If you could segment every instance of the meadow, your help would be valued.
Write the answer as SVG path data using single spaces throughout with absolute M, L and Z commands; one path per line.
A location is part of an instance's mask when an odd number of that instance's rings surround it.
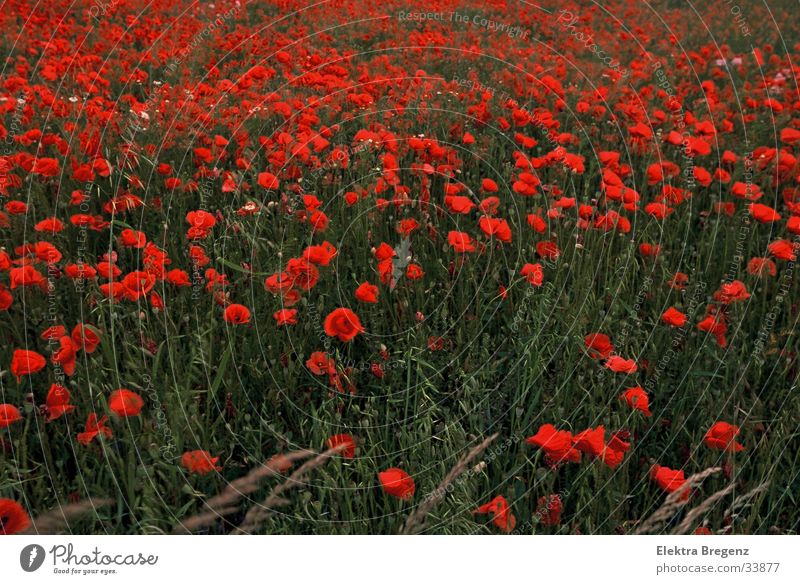
M 451 0 L 366 2 L 131 0 L 5 0 L 0 19 L 0 302 L 0 533 L 209 534 L 621 534 L 640 533 L 797 534 L 800 482 L 796 256 L 800 241 L 800 97 L 797 80 L 800 39 L 792 2 L 691 4 L 669 1 L 537 2 Z

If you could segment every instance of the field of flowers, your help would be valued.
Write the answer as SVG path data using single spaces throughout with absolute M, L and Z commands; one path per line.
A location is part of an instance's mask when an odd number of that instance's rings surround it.
M 313 2 L 294 0 L 4 0 L 0 19 L 0 328 L 0 533 L 85 533 L 465 534 L 796 533 L 800 524 L 797 253 L 800 246 L 800 29 L 794 2 L 562 1 L 468 0 Z

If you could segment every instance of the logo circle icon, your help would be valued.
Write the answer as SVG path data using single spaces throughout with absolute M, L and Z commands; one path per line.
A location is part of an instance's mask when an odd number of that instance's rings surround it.
M 20 554 L 20 564 L 23 570 L 27 572 L 33 572 L 39 569 L 44 562 L 46 555 L 44 548 L 37 544 L 30 544 L 23 548 Z

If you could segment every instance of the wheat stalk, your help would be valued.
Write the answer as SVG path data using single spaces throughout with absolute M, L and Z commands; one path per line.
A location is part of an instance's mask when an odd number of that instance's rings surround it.
M 430 496 L 426 498 L 418 505 L 416 509 L 408 518 L 400 534 L 412 534 L 417 533 L 423 529 L 425 525 L 427 515 L 433 507 L 443 499 L 446 493 L 447 487 L 451 484 L 466 470 L 469 463 L 480 454 L 499 436 L 495 433 L 468 452 L 448 473 Z
M 342 444 L 319 454 L 306 462 L 287 478 L 287 480 L 273 488 L 263 503 L 254 505 L 248 510 L 242 523 L 229 533 L 233 535 L 249 534 L 254 530 L 266 519 L 272 514 L 274 508 L 287 504 L 289 501 L 281 496 L 286 492 L 304 484 L 301 479 L 312 470 L 326 463 L 329 458 L 345 449 L 348 445 Z
M 752 498 L 766 490 L 769 485 L 769 481 L 764 482 L 746 493 L 735 497 L 730 507 L 727 508 L 724 512 L 724 516 L 731 519 L 731 523 L 721 531 L 723 533 L 728 533 L 732 528 L 734 521 L 738 516 L 737 510 L 747 504 Z
M 684 519 L 671 533 L 673 535 L 682 535 L 688 533 L 697 519 L 701 517 L 717 503 L 717 501 L 731 493 L 735 487 L 735 483 L 733 481 L 723 489 L 714 493 L 702 502 L 701 504 L 689 511 Z
M 729 516 L 733 514 L 738 509 L 747 503 L 752 498 L 764 491 L 769 485 L 769 481 L 766 481 L 744 494 L 735 497 L 730 507 L 725 510 L 724 515 Z
M 109 499 L 93 499 L 89 498 L 81 501 L 63 506 L 59 506 L 33 519 L 29 528 L 20 534 L 27 535 L 35 534 L 42 535 L 51 535 L 58 534 L 70 529 L 70 521 L 91 511 L 95 511 L 99 508 L 111 504 L 113 501 Z
M 292 462 L 306 458 L 314 454 L 312 450 L 300 450 L 281 455 L 280 459 L 272 459 L 251 471 L 246 475 L 229 483 L 227 487 L 219 494 L 204 502 L 207 510 L 180 521 L 173 529 L 173 533 L 191 533 L 203 527 L 210 525 L 223 516 L 236 512 L 239 508 L 239 502 L 243 497 L 256 491 L 260 486 L 261 481 L 266 478 L 279 475 L 281 466 L 288 462 Z
M 675 512 L 684 506 L 687 501 L 683 498 L 686 492 L 701 482 L 706 478 L 721 471 L 721 467 L 711 467 L 688 477 L 683 485 L 668 495 L 662 506 L 646 519 L 642 521 L 640 525 L 633 533 L 635 535 L 641 535 L 653 533 L 665 523 L 674 516 Z

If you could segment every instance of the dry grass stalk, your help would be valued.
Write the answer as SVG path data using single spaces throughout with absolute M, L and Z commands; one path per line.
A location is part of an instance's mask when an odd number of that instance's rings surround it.
M 769 485 L 769 481 L 766 481 L 746 493 L 735 497 L 731 506 L 726 509 L 724 513 L 725 516 L 733 516 L 735 512 L 749 502 L 752 498 L 766 490 Z
M 304 484 L 301 480 L 310 472 L 316 468 L 326 463 L 328 459 L 345 449 L 347 445 L 342 444 L 317 455 L 312 459 L 306 462 L 287 478 L 287 480 L 275 487 L 261 504 L 256 504 L 250 508 L 241 524 L 230 532 L 231 535 L 249 534 L 257 528 L 272 513 L 274 508 L 287 504 L 288 500 L 281 496 L 286 492 Z
M 698 519 L 699 519 L 715 506 L 718 501 L 732 492 L 736 484 L 732 482 L 723 489 L 714 493 L 694 508 L 689 511 L 684 519 L 671 533 L 673 535 L 682 535 L 687 534 Z
M 470 462 L 484 451 L 499 435 L 496 433 L 486 439 L 467 453 L 448 473 L 430 496 L 426 498 L 418 505 L 416 509 L 408 518 L 400 534 L 412 534 L 417 533 L 423 529 L 425 525 L 427 515 L 433 507 L 443 499 L 449 486 L 466 470 Z
M 711 508 L 715 505 L 717 501 L 731 493 L 734 489 L 736 483 L 731 483 L 725 488 L 715 493 L 689 512 L 686 517 L 677 528 L 671 532 L 675 535 L 680 535 L 688 533 L 695 522 Z M 724 516 L 728 517 L 732 517 L 734 511 L 744 505 L 751 499 L 766 489 L 769 483 L 769 481 L 761 484 L 744 494 L 735 497 L 730 507 L 725 510 Z
M 685 493 L 702 482 L 706 478 L 721 471 L 721 467 L 712 467 L 690 476 L 680 488 L 668 495 L 662 506 L 646 519 L 640 523 L 639 527 L 632 533 L 635 535 L 641 535 L 654 533 L 658 530 L 668 521 L 674 516 L 675 512 L 685 505 L 688 499 L 684 499 Z
M 750 500 L 766 490 L 769 485 L 769 481 L 767 481 L 745 493 L 735 497 L 730 507 L 727 508 L 724 512 L 724 517 L 730 519 L 730 523 L 723 528 L 720 532 L 720 534 L 726 534 L 732 531 L 735 521 L 738 516 L 738 510 L 749 504 Z
M 113 503 L 111 499 L 90 499 L 79 501 L 79 502 L 57 507 L 33 519 L 29 528 L 20 534 L 25 535 L 30 535 L 34 534 L 43 535 L 53 535 L 69 531 L 71 520 L 91 512 L 95 511 L 99 508 Z
M 233 481 L 220 493 L 214 497 L 204 502 L 206 510 L 183 520 L 173 528 L 173 533 L 191 533 L 201 528 L 209 526 L 222 517 L 238 511 L 239 507 L 239 501 L 244 497 L 254 492 L 260 487 L 261 481 L 269 477 L 281 475 L 280 468 L 286 464 L 312 456 L 316 452 L 309 450 L 299 450 L 280 455 L 280 457 L 271 459 L 242 477 Z

